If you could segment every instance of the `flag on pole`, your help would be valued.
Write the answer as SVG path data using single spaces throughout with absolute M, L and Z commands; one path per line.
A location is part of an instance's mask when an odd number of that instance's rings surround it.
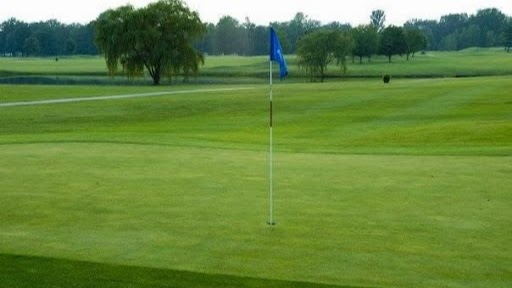
M 272 118 L 273 113 L 272 104 L 273 99 L 272 78 L 272 66 L 273 62 L 278 62 L 279 66 L 279 75 L 281 79 L 288 75 L 288 71 L 285 59 L 283 53 L 282 48 L 276 33 L 274 29 L 270 26 L 270 47 L 269 76 L 270 87 L 269 100 L 269 112 L 270 116 L 269 123 L 269 161 L 270 165 L 269 174 L 269 221 L 266 223 L 271 226 L 275 225 L 274 218 L 274 203 L 273 180 L 273 122 Z
M 274 29 L 275 28 L 270 27 L 270 61 L 274 61 L 279 63 L 279 75 L 281 79 L 288 75 L 288 71 L 287 66 L 281 46 L 277 34 Z

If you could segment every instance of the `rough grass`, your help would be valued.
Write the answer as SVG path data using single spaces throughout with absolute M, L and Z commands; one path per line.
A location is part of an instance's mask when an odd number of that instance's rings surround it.
M 512 282 L 511 223 L 512 151 L 510 77 L 441 80 L 400 80 L 386 86 L 375 80 L 320 84 L 275 84 L 275 182 L 277 227 L 267 228 L 267 86 L 245 91 L 35 106 L 0 108 L 0 197 L 0 265 L 2 281 L 25 288 L 38 284 L 54 287 L 66 286 L 123 287 L 185 286 L 242 287 L 306 287 L 323 284 L 374 287 L 509 287 Z M 58 92 L 63 97 L 101 93 L 101 89 L 84 91 L 82 86 L 59 92 L 63 87 L 37 86 L 35 91 L 23 86 L 2 86 L 2 102 L 49 98 Z M 133 94 L 169 88 L 131 87 Z M 105 86 L 105 94 L 126 92 Z

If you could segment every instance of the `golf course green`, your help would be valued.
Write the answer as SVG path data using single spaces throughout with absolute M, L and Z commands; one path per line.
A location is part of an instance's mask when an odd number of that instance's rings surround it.
M 385 86 L 379 78 L 331 80 L 326 83 L 278 82 L 274 84 L 274 162 L 275 226 L 267 226 L 269 174 L 268 85 L 259 84 L 144 86 L 0 85 L 0 287 L 511 287 L 512 273 L 512 76 L 453 78 L 393 79 Z

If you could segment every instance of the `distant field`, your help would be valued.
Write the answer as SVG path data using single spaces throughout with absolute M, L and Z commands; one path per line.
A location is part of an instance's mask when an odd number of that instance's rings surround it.
M 374 57 L 370 63 L 365 59 L 363 64 L 359 64 L 358 59 L 353 63 L 349 63 L 347 75 L 343 75 L 338 67 L 333 66 L 329 68 L 328 77 L 380 77 L 384 74 L 390 74 L 394 77 L 420 78 L 429 77 L 495 76 L 500 75 L 512 75 L 512 55 L 505 53 L 503 49 L 493 48 L 494 49 L 474 48 L 456 52 L 428 52 L 424 55 L 417 53 L 415 57 L 408 61 L 403 57 L 395 56 L 392 63 L 388 63 L 386 57 Z M 60 57 L 58 62 L 53 58 L 30 58 L 26 59 L 0 58 L 0 81 L 9 81 L 7 77 L 19 77 L 54 76 L 69 77 L 76 82 L 93 81 L 92 77 L 98 77 L 105 79 L 107 74 L 104 60 L 100 57 Z M 231 56 L 208 56 L 198 78 L 191 81 L 202 83 L 220 83 L 255 82 L 260 83 L 268 77 L 268 57 L 264 56 L 253 57 Z M 306 81 L 303 71 L 297 68 L 295 55 L 289 55 L 287 59 L 290 70 L 289 81 Z M 118 77 L 117 81 L 126 78 Z
M 376 79 L 323 83 L 278 83 L 274 86 L 276 227 L 267 228 L 268 106 L 268 85 L 203 85 L 199 88 L 243 88 L 248 90 L 165 95 L 142 98 L 28 106 L 0 107 L 0 284 L 14 287 L 329 287 L 446 287 L 510 287 L 512 280 L 512 193 L 512 76 L 454 79 L 393 80 L 389 86 Z M 0 85 L 0 104 L 23 101 L 191 90 L 198 86 L 148 87 Z M 217 62 L 207 69 L 221 69 L 223 61 Z

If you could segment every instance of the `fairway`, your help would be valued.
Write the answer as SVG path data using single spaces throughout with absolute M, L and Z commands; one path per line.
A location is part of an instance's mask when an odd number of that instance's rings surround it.
M 12 102 L 0 103 L 0 107 L 30 106 L 37 105 L 57 104 L 79 102 L 97 101 L 114 100 L 134 98 L 150 97 L 163 96 L 177 94 L 193 94 L 215 92 L 223 92 L 232 91 L 249 90 L 254 88 L 248 87 L 239 87 L 235 88 L 209 89 L 202 89 L 174 91 L 169 91 L 155 92 L 136 94 L 117 95 L 97 96 L 67 98 L 52 99 L 31 101 Z
M 0 264 L 0 286 L 13 287 L 429 287 L 510 287 L 512 280 L 512 193 L 512 77 L 486 77 L 459 79 L 395 80 L 388 86 L 372 80 L 334 82 L 321 84 L 277 83 L 274 88 L 274 116 L 276 227 L 267 227 L 268 199 L 268 86 L 217 86 L 133 87 L 38 86 L 0 85 Z M 151 95 L 147 97 L 114 97 L 100 101 L 41 102 L 37 105 L 9 106 L 4 103 L 90 98 L 119 95 Z
M 389 63 L 387 57 L 375 56 L 369 63 L 366 58 L 361 65 L 357 59 L 353 62 L 349 61 L 347 73 L 343 73 L 340 68 L 334 65 L 329 65 L 326 76 L 334 78 L 379 78 L 386 73 L 398 78 L 422 78 L 512 75 L 512 57 L 498 48 L 473 48 L 454 52 L 429 51 L 424 54 L 419 53 L 408 61 L 403 57 L 394 57 L 393 62 Z M 63 57 L 57 63 L 53 57 L 47 58 L 27 58 L 22 59 L 0 58 L 0 83 L 57 83 L 130 84 L 152 83 L 146 78 L 127 80 L 122 74 L 112 78 L 107 77 L 105 61 L 102 57 Z M 228 56 L 206 56 L 205 63 L 197 78 L 193 77 L 189 81 L 201 84 L 210 82 L 219 83 L 266 83 L 268 79 L 268 69 L 267 56 L 255 56 L 247 57 L 230 55 Z M 296 55 L 287 55 L 290 72 L 287 82 L 297 81 L 302 82 L 306 76 L 303 71 L 298 67 Z

